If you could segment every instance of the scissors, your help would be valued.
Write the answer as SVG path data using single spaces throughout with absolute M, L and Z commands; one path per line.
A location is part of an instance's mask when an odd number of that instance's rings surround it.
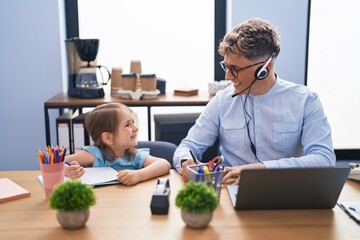
M 220 156 L 217 156 L 215 157 L 211 160 L 208 162 L 208 169 L 211 171 L 216 171 L 218 166 L 219 166 L 220 165 L 220 166 L 221 168 L 222 164 L 221 166 L 220 163 L 221 165 L 222 160 Z

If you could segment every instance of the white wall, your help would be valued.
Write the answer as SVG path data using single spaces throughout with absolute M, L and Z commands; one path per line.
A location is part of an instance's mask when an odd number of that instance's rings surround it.
M 360 149 L 360 143 L 359 138 L 360 130 L 360 108 L 359 77 L 357 73 L 359 64 L 360 47 L 358 42 L 360 37 L 360 18 L 359 13 L 360 5 L 360 1 L 356 0 L 329 0 L 325 1 L 312 1 L 309 49 L 308 85 L 318 93 L 322 102 L 332 128 L 332 132 L 334 148 L 339 149 Z
M 36 0 L 29 1 L 17 0 L 0 0 L 0 79 L 1 83 L 0 92 L 0 149 L 1 153 L 0 164 L 0 170 L 21 170 L 40 169 L 35 149 L 45 147 L 45 129 L 43 103 L 58 92 L 62 91 L 61 52 L 61 41 L 59 19 L 59 1 L 61 6 L 62 1 Z
M 100 42 L 97 57 L 97 63 L 106 66 L 110 71 L 112 67 L 121 67 L 124 73 L 130 73 L 130 60 L 140 60 L 142 73 L 155 73 L 158 77 L 166 80 L 166 91 L 172 93 L 174 89 L 186 87 L 207 90 L 208 82 L 214 81 L 214 72 L 213 68 L 214 58 L 213 50 L 214 28 L 214 0 L 121 0 L 101 0 L 101 5 L 98 0 L 78 0 L 79 16 L 79 38 L 99 38 Z

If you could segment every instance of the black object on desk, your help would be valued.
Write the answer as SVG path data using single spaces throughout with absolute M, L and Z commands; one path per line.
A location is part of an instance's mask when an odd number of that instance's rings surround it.
M 169 200 L 170 188 L 169 179 L 163 179 L 159 178 L 157 182 L 157 185 L 155 190 L 152 196 L 152 198 L 150 206 L 152 214 L 161 215 L 166 215 L 168 214 L 169 206 Z
M 166 94 L 166 80 L 158 78 L 157 79 L 156 87 L 160 92 L 160 94 Z

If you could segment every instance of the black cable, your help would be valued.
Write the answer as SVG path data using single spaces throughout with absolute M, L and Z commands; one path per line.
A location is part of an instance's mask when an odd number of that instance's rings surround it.
M 249 94 L 250 91 L 253 84 L 256 82 L 257 78 L 255 78 L 250 85 L 241 91 L 236 93 L 231 96 L 232 98 L 233 96 L 233 98 L 246 91 L 247 90 L 249 90 L 247 94 Z
M 247 112 L 246 107 L 246 101 L 247 101 L 252 84 L 251 84 L 247 93 L 246 92 L 245 100 L 243 102 L 243 110 L 246 123 L 247 130 L 248 136 L 250 142 L 250 146 L 251 150 L 255 156 L 257 162 L 261 162 L 260 161 L 257 156 L 256 150 L 256 146 L 255 145 L 252 141 L 250 134 L 249 124 L 252 119 L 249 113 Z M 247 121 L 247 117 L 249 118 Z

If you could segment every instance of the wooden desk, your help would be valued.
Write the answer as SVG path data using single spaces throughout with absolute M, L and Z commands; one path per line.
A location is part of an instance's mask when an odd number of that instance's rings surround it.
M 116 185 L 94 188 L 97 203 L 90 208 L 90 217 L 85 227 L 78 230 L 66 230 L 60 227 L 56 219 L 56 211 L 49 208 L 44 198 L 43 189 L 35 179 L 39 171 L 7 171 L 0 172 L 0 177 L 7 177 L 30 191 L 30 197 L 0 204 L 0 239 L 54 239 L 166 239 L 204 239 L 208 240 L 215 239 L 324 239 L 360 239 L 360 227 L 344 212 L 337 206 L 331 210 L 283 210 L 235 211 L 231 205 L 226 188 L 222 189 L 220 204 L 216 210 L 209 227 L 203 230 L 195 230 L 187 228 L 181 219 L 180 210 L 175 205 L 176 194 L 183 187 L 183 181 L 175 171 L 171 170 L 170 174 L 162 177 L 170 179 L 171 192 L 170 197 L 169 215 L 152 215 L 150 208 L 151 197 L 155 188 L 157 179 L 150 180 L 131 187 Z M 360 183 L 352 180 L 348 180 L 341 194 L 339 201 L 360 200 Z
M 66 94 L 62 93 L 57 94 L 48 100 L 44 103 L 45 125 L 46 141 L 46 145 L 51 145 L 50 131 L 49 114 L 49 109 L 59 109 L 59 116 L 63 111 L 65 109 L 79 109 L 81 113 L 83 108 L 90 107 L 95 107 L 98 105 L 110 102 L 120 102 L 128 106 L 139 107 L 147 107 L 148 131 L 148 139 L 151 140 L 151 107 L 170 106 L 204 106 L 210 101 L 211 97 L 208 93 L 204 92 L 199 92 L 199 94 L 195 96 L 186 97 L 180 96 L 175 96 L 171 93 L 167 93 L 166 95 L 159 95 L 158 99 L 146 100 L 136 100 L 122 99 L 118 97 L 107 94 L 102 98 L 87 99 L 70 97 Z

